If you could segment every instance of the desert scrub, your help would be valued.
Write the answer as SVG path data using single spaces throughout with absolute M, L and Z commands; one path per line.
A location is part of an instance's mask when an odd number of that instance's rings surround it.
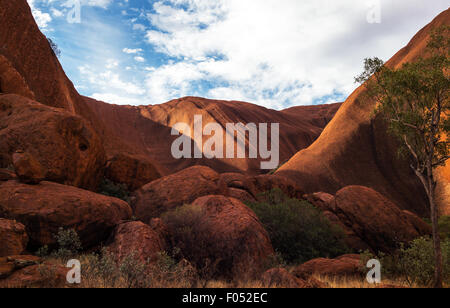
M 233 261 L 233 257 L 230 252 L 214 251 L 210 244 L 209 231 L 212 227 L 206 223 L 199 224 L 205 214 L 204 209 L 191 205 L 184 205 L 162 215 L 162 219 L 170 231 L 170 243 L 174 250 L 171 256 L 180 261 L 184 259 L 189 261 L 198 271 L 202 279 L 208 280 L 221 271 L 219 268 L 226 268 L 231 269 Z M 221 260 L 217 260 L 216 255 L 221 255 Z
M 382 278 L 402 280 L 410 286 L 418 285 L 428 287 L 432 285 L 434 277 L 434 253 L 433 242 L 430 237 L 421 237 L 406 245 L 401 242 L 400 247 L 394 254 L 389 255 L 381 253 L 377 256 L 367 251 L 361 254 L 363 264 L 370 259 L 377 259 L 381 262 L 382 268 Z M 441 242 L 443 259 L 443 276 L 445 284 L 450 284 L 450 239 L 447 238 Z
M 67 260 L 76 255 L 82 250 L 82 246 L 81 242 L 77 233 L 74 229 L 67 229 L 59 228 L 58 233 L 54 237 L 57 243 L 58 248 L 52 252 L 52 256 L 56 258 L 60 258 L 64 260 Z M 46 253 L 48 253 L 48 247 L 44 246 L 37 251 L 38 255 L 45 256 Z
M 274 249 L 278 252 L 287 263 L 291 264 L 302 263 L 315 258 L 322 257 L 332 258 L 347 253 L 347 248 L 344 242 L 344 232 L 337 226 L 329 222 L 322 214 L 319 210 L 306 201 L 288 198 L 282 191 L 277 189 L 258 195 L 259 202 L 248 202 L 247 204 L 256 214 L 268 232 Z
M 103 195 L 104 195 L 117 198 L 123 200 L 128 203 L 130 202 L 130 192 L 128 189 L 126 184 L 121 184 L 115 183 L 108 179 L 104 178 L 100 185 L 98 192 Z
M 100 253 L 94 253 L 80 256 L 80 260 L 82 265 L 82 283 L 80 287 L 85 288 L 162 288 L 167 287 L 186 288 L 198 285 L 198 277 L 194 268 L 189 263 L 184 260 L 178 262 L 165 252 L 160 252 L 155 262 L 143 261 L 137 258 L 137 252 L 132 252 L 125 256 L 122 261 L 117 261 L 114 255 L 109 252 L 107 248 L 103 248 Z

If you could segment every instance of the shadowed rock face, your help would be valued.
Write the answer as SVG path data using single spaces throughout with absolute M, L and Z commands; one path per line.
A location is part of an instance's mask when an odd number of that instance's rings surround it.
M 343 187 L 351 185 L 361 185 L 370 187 L 389 197 L 404 209 L 410 210 L 423 216 L 428 214 L 426 194 L 410 168 L 408 163 L 397 158 L 397 143 L 386 131 L 385 123 L 373 117 L 374 102 L 367 102 L 363 95 L 364 88 L 360 86 L 346 101 L 318 139 L 308 148 L 299 152 L 278 170 L 277 174 L 288 177 L 296 181 L 308 193 L 322 191 L 333 194 Z M 439 15 L 434 21 L 419 32 L 406 47 L 399 51 L 387 64 L 392 67 L 398 67 L 404 63 L 411 61 L 423 54 L 432 29 L 444 24 L 450 24 L 450 9 Z M 448 178 L 442 177 L 441 182 L 444 187 L 449 185 Z M 448 173 L 449 165 L 441 173 Z M 449 198 L 442 203 L 449 204 Z
M 85 119 L 60 109 L 49 107 L 18 95 L 9 94 L 0 96 L 0 167 L 7 167 L 13 163 L 13 154 L 17 151 L 28 153 L 31 157 L 39 163 L 27 164 L 25 160 L 19 161 L 17 154 L 16 171 L 25 182 L 39 182 L 43 177 L 47 180 L 88 189 L 95 190 L 103 174 L 103 169 L 105 162 L 105 154 L 100 140 Z M 40 164 L 44 168 L 35 167 Z

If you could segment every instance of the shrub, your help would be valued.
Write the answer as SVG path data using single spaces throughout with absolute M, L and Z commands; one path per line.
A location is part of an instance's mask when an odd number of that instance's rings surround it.
M 337 226 L 330 223 L 322 214 L 322 213 L 308 202 L 295 199 L 290 199 L 284 195 L 282 191 L 278 189 L 274 189 L 259 196 L 260 202 L 249 202 L 248 205 L 256 214 L 268 232 L 273 245 L 276 251 L 281 254 L 282 258 L 289 263 L 302 263 L 315 258 L 322 257 L 327 257 L 332 258 L 342 254 L 346 253 L 347 249 L 343 241 L 344 237 L 343 231 Z
M 130 193 L 128 189 L 126 184 L 118 184 L 113 182 L 108 179 L 104 178 L 100 185 L 99 189 L 99 193 L 108 196 L 117 198 L 123 200 L 128 203 L 130 202 Z
M 435 266 L 434 256 L 433 241 L 429 236 L 416 239 L 407 245 L 400 244 L 401 248 L 391 255 L 381 254 L 377 257 L 368 252 L 363 253 L 363 263 L 369 259 L 378 258 L 382 266 L 382 275 L 388 278 L 404 280 L 408 285 L 431 286 L 434 278 L 434 264 Z M 443 258 L 443 275 L 445 283 L 450 283 L 450 238 L 441 242 Z
M 187 259 L 197 269 L 202 272 L 202 278 L 206 278 L 213 275 L 216 271 L 217 263 L 211 263 L 217 258 L 214 256 L 221 255 L 214 252 L 208 243 L 210 242 L 209 235 L 210 227 L 206 224 L 199 224 L 199 222 L 205 214 L 202 208 L 189 205 L 184 205 L 162 215 L 162 219 L 170 231 L 170 242 L 175 251 L 173 255 L 177 260 Z M 227 255 L 222 257 L 227 260 Z
M 91 282 L 94 285 L 98 285 L 98 283 L 101 283 L 103 287 L 117 287 L 117 282 L 120 278 L 120 272 L 117 264 L 114 257 L 106 248 L 102 248 L 100 254 L 90 254 L 85 257 L 86 261 L 84 262 L 82 267 L 83 281 Z
M 67 259 L 78 254 L 78 252 L 82 250 L 81 242 L 76 231 L 72 229 L 65 230 L 61 227 L 55 237 L 58 245 L 58 249 L 52 254 L 56 257 L 64 259 Z M 44 246 L 37 252 L 41 254 L 46 253 L 46 247 Z
M 186 260 L 194 266 L 202 280 L 207 281 L 216 278 L 224 278 L 228 279 L 236 276 L 234 271 L 239 271 L 239 275 L 245 275 L 244 271 L 250 271 L 255 270 L 250 266 L 244 269 L 239 269 L 235 268 L 236 258 L 240 258 L 246 252 L 247 248 L 244 242 L 247 237 L 244 230 L 241 234 L 240 239 L 233 239 L 233 245 L 234 249 L 227 249 L 227 243 L 220 243 L 211 245 L 210 230 L 214 229 L 207 220 L 202 219 L 206 214 L 204 209 L 191 205 L 185 205 L 162 215 L 162 219 L 170 231 L 170 239 L 171 247 L 177 248 L 178 253 L 173 255 L 177 261 Z M 235 241 L 243 241 L 241 243 Z
M 60 57 L 61 53 L 61 52 L 57 45 L 51 38 L 47 38 L 47 39 L 52 50 L 57 57 Z
M 148 262 L 141 262 L 134 251 L 124 258 L 119 267 L 119 270 L 125 282 L 127 288 L 141 288 L 150 287 L 151 283 L 147 272 Z

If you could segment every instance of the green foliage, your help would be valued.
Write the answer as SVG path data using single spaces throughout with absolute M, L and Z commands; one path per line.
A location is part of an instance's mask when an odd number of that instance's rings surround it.
M 57 57 L 60 57 L 61 53 L 61 51 L 58 47 L 56 43 L 50 38 L 47 38 L 49 44 L 52 50 Z
M 108 196 L 117 198 L 123 200 L 128 203 L 130 202 L 130 193 L 128 189 L 126 184 L 118 184 L 113 182 L 108 179 L 104 178 L 99 188 L 99 193 Z
M 36 255 L 37 256 L 43 258 L 47 257 L 49 254 L 49 249 L 47 245 L 46 245 L 42 247 L 37 250 Z
M 256 214 L 268 232 L 273 245 L 276 251 L 281 254 L 282 258 L 289 263 L 302 263 L 314 258 L 323 257 L 330 257 L 332 258 L 345 253 L 347 249 L 344 243 L 344 233 L 339 227 L 329 222 L 322 214 L 322 213 L 308 202 L 295 199 L 290 199 L 285 196 L 282 191 L 278 189 L 274 189 L 261 195 L 259 199 L 265 201 L 259 202 L 249 202 L 248 205 Z
M 401 244 L 401 248 L 396 253 L 391 255 L 381 254 L 377 257 L 368 252 L 361 254 L 363 265 L 370 259 L 376 258 L 379 259 L 382 265 L 382 276 L 392 279 L 402 279 L 411 286 L 417 285 L 420 286 L 431 286 L 434 278 L 434 268 L 435 262 L 433 242 L 429 237 L 423 237 L 413 241 L 408 245 Z M 444 282 L 450 283 L 450 240 L 448 239 L 441 242 L 443 259 L 443 274 Z
M 66 229 L 60 228 L 58 232 L 55 236 L 58 245 L 58 249 L 52 253 L 57 258 L 67 259 L 74 256 L 78 254 L 78 252 L 82 250 L 82 245 L 80 240 L 76 231 L 72 229 Z M 39 253 L 45 253 L 45 247 L 42 247 Z
M 426 58 L 419 58 L 412 63 L 405 63 L 399 68 L 394 70 L 384 65 L 383 61 L 377 58 L 366 59 L 364 65 L 364 72 L 355 79 L 366 86 L 368 96 L 374 99 L 379 103 L 376 112 L 383 116 L 389 124 L 390 132 L 399 138 L 404 147 L 403 152 L 409 153 L 414 159 L 414 169 L 419 173 L 431 172 L 429 165 L 433 168 L 444 165 L 449 156 L 450 148 L 450 102 L 449 98 L 450 80 L 448 76 L 450 60 L 449 55 L 449 27 L 445 26 L 435 30 L 431 36 L 428 46 L 428 50 L 431 55 Z

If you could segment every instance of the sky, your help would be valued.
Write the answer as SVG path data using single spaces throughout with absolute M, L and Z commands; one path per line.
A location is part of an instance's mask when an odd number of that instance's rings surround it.
M 199 96 L 214 99 L 246 101 L 279 110 L 293 106 L 341 102 L 357 87 L 353 78 L 363 70 L 363 58 L 376 56 L 387 60 L 406 44 L 423 26 L 448 7 L 448 0 L 147 0 L 27 0 L 37 23 L 43 33 L 57 44 L 61 52 L 60 61 L 66 73 L 81 94 L 110 103 L 134 105 L 154 105 L 185 96 Z

